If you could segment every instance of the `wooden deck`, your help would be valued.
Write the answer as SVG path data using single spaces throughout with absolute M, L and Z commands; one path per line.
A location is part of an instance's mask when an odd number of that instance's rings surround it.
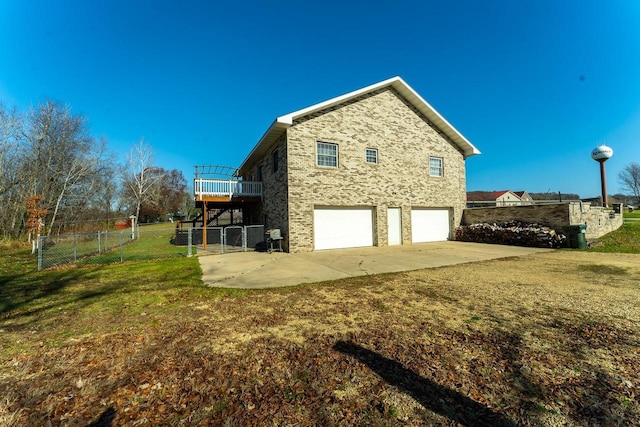
M 211 179 L 205 179 L 199 178 L 194 180 L 194 197 L 196 202 L 204 202 L 223 203 L 236 202 L 240 203 L 245 202 L 255 202 L 261 200 L 262 196 L 262 182 L 252 181 L 233 180 Z

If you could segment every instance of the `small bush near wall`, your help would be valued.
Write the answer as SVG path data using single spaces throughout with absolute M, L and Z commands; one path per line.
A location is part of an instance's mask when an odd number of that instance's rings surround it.
M 566 236 L 561 233 L 557 233 L 554 229 L 537 224 L 531 224 L 515 221 L 496 223 L 492 224 L 486 223 L 461 226 L 456 229 L 455 239 L 462 241 L 520 246 L 553 248 L 564 247 L 566 244 Z

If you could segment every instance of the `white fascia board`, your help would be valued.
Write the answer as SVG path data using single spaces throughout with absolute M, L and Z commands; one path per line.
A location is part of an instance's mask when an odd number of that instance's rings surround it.
M 461 148 L 467 157 L 482 154 L 479 150 L 456 129 L 425 100 L 400 77 L 396 76 L 391 78 L 345 94 L 291 113 L 278 117 L 275 121 L 290 126 L 291 126 L 295 119 L 302 117 L 308 114 L 328 108 L 342 103 L 351 99 L 387 86 L 391 86 L 402 95 L 431 121 L 436 127 L 442 131 L 455 143 Z
M 238 169 L 238 174 L 241 175 L 248 163 L 252 161 L 256 157 L 264 155 L 270 148 L 273 142 L 281 135 L 284 130 L 290 126 L 290 124 L 284 123 L 276 119 L 270 126 L 265 133 L 247 156 Z
M 393 79 L 398 82 L 392 86 L 401 94 L 439 128 L 457 144 L 463 149 L 464 153 L 467 157 L 481 154 L 481 152 L 468 140 L 433 107 L 405 82 L 399 76 Z
M 294 120 L 307 114 L 327 108 L 341 103 L 352 98 L 388 85 L 399 79 L 399 77 L 395 77 L 346 94 L 318 103 L 297 111 L 277 117 L 238 169 L 239 173 L 243 172 L 245 167 L 256 155 L 263 154 L 268 150 L 268 146 L 280 135 L 283 130 L 293 125 Z
M 400 77 L 396 76 L 388 79 L 351 92 L 278 117 L 275 120 L 237 170 L 242 173 L 244 168 L 255 156 L 262 155 L 270 148 L 272 143 L 289 127 L 293 125 L 294 120 L 314 112 L 338 105 L 351 99 L 387 86 L 391 86 L 403 96 L 456 144 L 461 148 L 467 158 L 482 153 L 458 131 Z
M 392 84 L 394 81 L 401 80 L 400 77 L 394 77 L 381 82 L 379 82 L 374 84 L 325 101 L 321 102 L 285 115 L 278 117 L 277 121 L 282 123 L 293 124 L 293 121 L 298 118 L 314 112 L 319 111 L 344 102 L 348 100 L 364 94 Z

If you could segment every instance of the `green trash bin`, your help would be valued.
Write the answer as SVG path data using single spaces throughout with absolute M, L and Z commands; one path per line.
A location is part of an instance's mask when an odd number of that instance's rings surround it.
M 578 249 L 587 249 L 588 246 L 586 238 L 586 231 L 587 225 L 585 224 L 580 224 L 579 226 L 578 224 L 579 231 L 577 235 L 577 237 Z

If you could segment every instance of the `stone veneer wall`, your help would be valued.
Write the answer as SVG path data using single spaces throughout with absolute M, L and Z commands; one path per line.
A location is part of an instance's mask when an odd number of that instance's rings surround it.
M 464 210 L 462 221 L 463 225 L 482 223 L 495 223 L 515 220 L 523 222 L 541 224 L 562 231 L 563 227 L 570 225 L 586 224 L 586 238 L 592 240 L 619 228 L 623 222 L 623 218 L 621 214 L 610 215 L 613 211 L 605 210 L 601 207 L 593 206 L 589 203 L 577 202 L 564 203 L 498 207 L 470 208 Z
M 586 239 L 594 239 L 616 230 L 622 225 L 624 221 L 622 213 L 622 206 L 618 204 L 617 213 L 611 210 L 606 210 L 600 206 L 593 206 L 589 203 L 583 203 L 575 202 L 569 204 L 569 216 L 571 225 L 578 224 L 587 224 L 586 235 Z
M 452 231 L 460 222 L 466 201 L 465 160 L 463 153 L 393 89 L 387 88 L 360 97 L 347 103 L 314 114 L 297 121 L 287 131 L 289 226 L 289 251 L 294 252 L 313 251 L 313 211 L 316 206 L 351 207 L 374 207 L 374 245 L 387 246 L 387 207 L 402 207 L 402 244 L 411 244 L 411 207 L 449 208 Z M 338 168 L 316 166 L 316 145 L 318 141 L 338 144 Z M 443 157 L 444 177 L 429 177 L 429 156 Z M 366 148 L 378 149 L 378 164 L 365 163 Z

